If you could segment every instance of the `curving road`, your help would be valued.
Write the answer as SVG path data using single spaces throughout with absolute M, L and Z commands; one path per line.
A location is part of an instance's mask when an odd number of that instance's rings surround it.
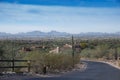
M 44 78 L 46 77 L 42 78 L 34 78 L 24 79 L 27 80 L 120 80 L 120 70 L 113 67 L 107 64 L 98 62 L 84 61 L 87 63 L 87 67 L 86 70 L 82 71 L 73 71 L 69 73 L 62 75 L 59 77 L 48 77 Z
M 0 80 L 120 80 L 120 70 L 109 65 L 104 63 L 99 62 L 85 61 L 83 61 L 87 64 L 87 68 L 84 70 L 78 70 L 66 73 L 61 75 L 62 76 L 56 77 L 58 76 L 54 77 L 38 77 L 34 76 L 36 77 L 31 76 L 27 76 L 19 75 L 13 76 L 9 77 L 11 76 L 3 77 L 5 76 L 1 77 L 0 76 Z

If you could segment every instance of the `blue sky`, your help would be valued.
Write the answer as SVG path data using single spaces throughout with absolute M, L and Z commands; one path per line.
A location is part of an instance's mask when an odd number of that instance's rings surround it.
M 34 31 L 34 30 L 47 32 L 53 30 L 59 31 L 62 32 L 74 33 L 89 32 L 116 32 L 120 31 L 120 0 L 0 0 L 0 32 L 16 33 L 23 32 Z

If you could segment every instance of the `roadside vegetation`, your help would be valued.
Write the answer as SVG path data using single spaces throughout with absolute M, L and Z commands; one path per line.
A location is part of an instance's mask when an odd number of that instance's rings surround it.
M 78 63 L 80 62 L 80 58 L 89 59 L 103 60 L 107 60 L 115 62 L 115 61 L 119 61 L 120 49 L 120 40 L 118 39 L 98 39 L 82 40 L 78 38 L 75 38 L 74 42 L 74 59 L 73 57 L 73 56 L 72 44 L 71 39 L 56 39 L 32 40 L 0 40 L 0 60 L 12 60 L 13 58 L 19 60 L 32 60 L 30 64 L 32 66 L 31 71 L 37 73 L 43 73 L 43 68 L 46 67 L 47 72 L 51 73 L 55 73 L 63 71 L 67 71 L 73 69 L 73 65 Z M 12 64 L 8 63 L 0 63 L 0 66 L 9 66 Z M 9 71 L 12 69 L 8 69 L 4 68 L 6 69 L 0 69 L 1 73 L 3 71 Z M 14 63 L 17 65 L 28 65 L 25 63 Z M 14 69 L 17 71 L 24 71 L 27 69 Z M 73 62 L 73 58 L 74 60 L 74 64 Z M 56 49 L 58 48 L 59 50 Z M 120 61 L 119 64 L 120 66 Z
M 101 60 L 111 62 L 119 66 L 120 66 L 120 59 L 119 61 L 120 57 L 120 40 L 118 39 L 104 39 L 100 40 L 96 39 L 97 40 L 89 40 L 89 44 L 88 42 L 89 45 L 86 49 L 82 50 L 80 54 L 82 58 L 89 59 L 97 60 Z
M 47 71 L 47 72 L 54 73 L 58 72 L 71 70 L 73 67 L 73 65 L 75 64 L 79 63 L 80 59 L 79 54 L 75 54 L 74 57 L 74 62 L 75 63 L 73 64 L 72 48 L 70 47 L 65 47 L 64 49 L 64 45 L 66 44 L 70 44 L 71 46 L 71 41 L 69 40 L 41 40 L 37 41 L 33 40 L 1 40 L 0 43 L 0 60 L 12 60 L 14 58 L 16 60 L 31 60 L 30 65 L 32 66 L 31 71 L 37 73 L 43 73 L 43 68 L 46 67 Z M 0 66 L 11 66 L 11 63 L 7 64 L 9 63 L 4 62 L 0 62 L 1 63 Z M 15 65 L 20 66 L 28 65 L 25 63 L 15 63 Z M 21 71 L 27 71 L 27 69 L 16 69 L 14 70 L 18 72 Z M 56 49 L 54 48 L 59 47 L 59 50 L 56 52 L 57 51 L 49 53 L 51 52 L 49 51 Z M 4 68 L 0 70 L 2 71 L 0 72 L 5 71 L 11 71 L 11 69 L 8 69 Z

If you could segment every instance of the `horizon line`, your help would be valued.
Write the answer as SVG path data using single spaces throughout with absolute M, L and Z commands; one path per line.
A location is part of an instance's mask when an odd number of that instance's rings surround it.
M 110 33 L 108 34 L 115 33 L 119 33 L 120 31 L 112 32 L 94 32 L 96 31 L 84 32 L 74 33 L 62 31 L 53 30 L 47 31 L 34 30 L 32 31 L 20 32 L 13 33 L 11 32 L 6 32 L 0 31 L 0 33 L 13 34 L 19 34 L 23 33 L 36 32 L 41 32 L 45 33 L 54 32 L 64 33 L 73 34 L 79 34 L 84 33 L 82 34 L 87 33 Z

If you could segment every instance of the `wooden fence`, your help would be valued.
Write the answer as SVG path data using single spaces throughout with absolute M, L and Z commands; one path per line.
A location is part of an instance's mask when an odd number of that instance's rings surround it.
M 11 68 L 13 73 L 15 70 L 15 68 L 27 68 L 28 70 L 28 72 L 30 72 L 31 64 L 31 60 L 17 60 L 14 59 L 10 60 L 0 60 L 1 64 L 2 63 L 8 62 L 12 64 L 9 66 L 0 66 L 0 69 L 5 68 Z M 15 65 L 16 61 L 18 63 L 22 62 L 26 62 L 27 64 L 28 65 L 22 66 L 17 66 Z

